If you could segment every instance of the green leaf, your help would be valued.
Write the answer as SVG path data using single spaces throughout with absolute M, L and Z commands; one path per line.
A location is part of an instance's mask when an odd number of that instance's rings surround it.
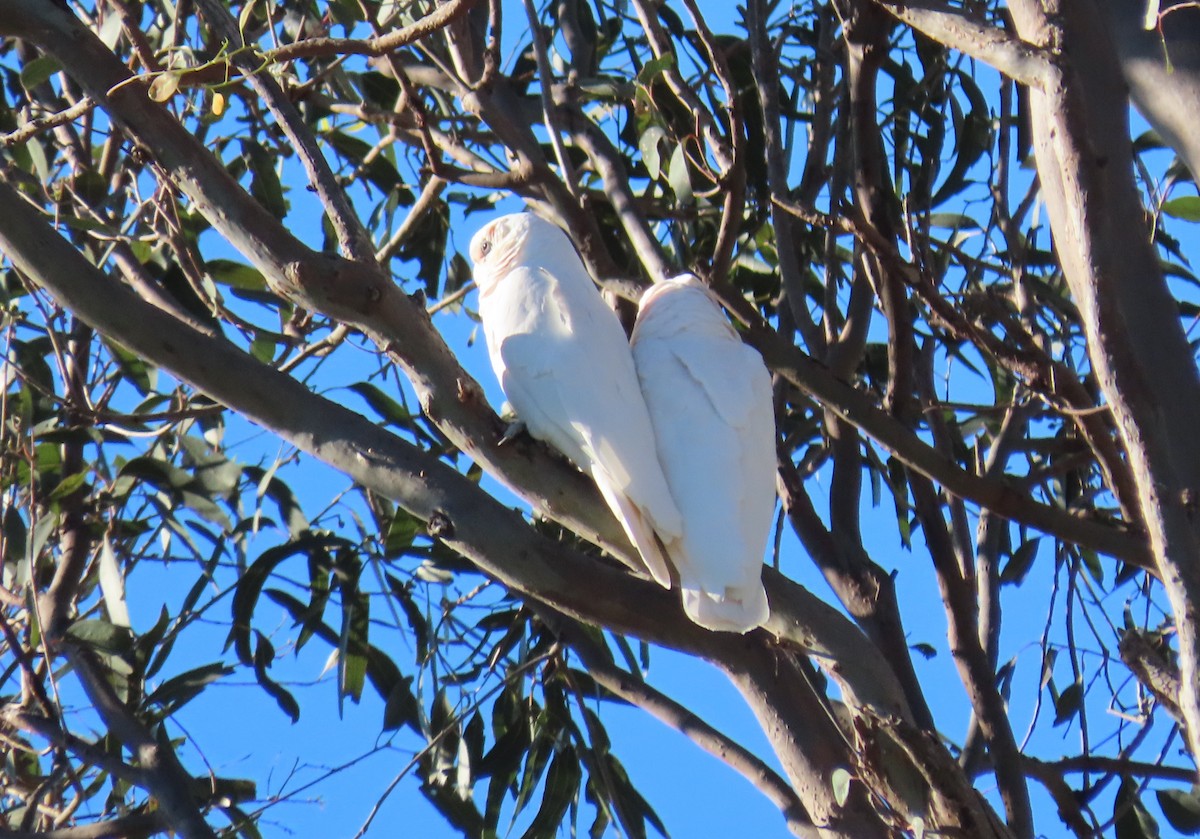
M 13 504 L 5 505 L 3 516 L 4 552 L 2 559 L 3 563 L 15 563 L 24 557 L 28 528 L 17 506 Z
M 424 531 L 424 524 L 417 518 L 403 509 L 397 507 L 389 523 L 384 543 L 385 557 L 391 559 L 406 555 L 412 549 L 415 538 Z
M 309 523 L 293 493 L 289 486 L 276 476 L 276 471 L 281 464 L 277 460 L 267 471 L 255 466 L 245 466 L 244 471 L 248 479 L 257 484 L 256 498 L 269 497 L 275 502 L 292 538 L 297 539 L 309 529 Z
M 1164 815 L 1173 828 L 1181 833 L 1189 836 L 1200 834 L 1200 797 L 1197 787 L 1193 786 L 1192 790 L 1169 789 L 1156 791 L 1157 800 Z
M 221 663 L 211 663 L 188 671 L 165 681 L 145 699 L 146 704 L 160 706 L 168 713 L 173 713 L 197 696 L 209 685 L 235 672 L 234 668 Z
M 416 659 L 418 663 L 425 663 L 429 652 L 429 643 L 430 633 L 428 623 L 424 615 L 416 603 L 406 585 L 393 575 L 387 573 L 386 578 L 392 594 L 400 604 L 415 638 L 416 646 Z
M 241 147 L 251 175 L 250 191 L 254 198 L 277 219 L 282 219 L 287 215 L 288 207 L 284 194 L 283 187 L 276 169 L 277 156 L 270 153 L 259 143 L 248 140 L 241 140 Z
M 345 542 L 330 536 L 307 536 L 291 542 L 270 548 L 262 553 L 245 571 L 238 583 L 231 602 L 232 622 L 229 637 L 241 662 L 248 665 L 252 663 L 253 659 L 250 643 L 253 612 L 266 581 L 279 565 L 292 556 L 326 550 L 330 547 Z
M 290 693 L 267 675 L 267 670 L 273 662 L 275 654 L 273 646 L 265 636 L 255 631 L 256 642 L 253 661 L 256 678 L 265 691 L 274 698 L 282 711 L 290 717 L 293 723 L 298 721 L 300 714 L 300 708 L 298 703 Z
M 678 206 L 690 206 L 694 201 L 694 196 L 685 149 L 682 143 L 674 148 L 668 168 L 668 181 L 675 196 Z
M 394 188 L 401 187 L 403 180 L 392 161 L 384 154 L 376 154 L 364 165 L 364 161 L 372 150 L 372 146 L 362 140 L 340 131 L 335 131 L 323 136 L 336 151 L 362 171 L 365 178 L 384 192 L 389 192 Z
M 1200 196 L 1182 196 L 1165 202 L 1160 206 L 1164 215 L 1190 222 L 1200 222 Z
M 242 465 L 228 458 L 220 452 L 212 449 L 207 442 L 191 435 L 180 437 L 180 444 L 187 454 L 194 479 L 190 489 L 199 490 L 212 497 L 226 498 L 236 490 L 240 482 L 243 470 Z
M 62 69 L 61 63 L 53 55 L 45 54 L 29 61 L 21 68 L 20 77 L 22 86 L 27 90 L 31 90 L 46 81 L 53 75 Z
M 1035 538 L 1026 541 L 1019 546 L 1005 565 L 1000 577 L 1001 583 L 1011 583 L 1018 584 L 1024 579 L 1031 567 L 1039 545 L 1040 539 Z
M 1087 548 L 1079 548 L 1079 554 L 1085 566 L 1093 580 L 1100 584 L 1104 583 L 1104 570 L 1097 552 Z
M 261 272 L 251 266 L 225 259 L 207 260 L 204 267 L 214 282 L 233 288 L 255 291 L 265 290 L 268 286 Z
M 540 782 L 547 765 L 552 755 L 552 742 L 542 737 L 540 729 L 544 729 L 545 711 L 534 723 L 535 736 L 526 754 L 524 767 L 517 796 L 514 805 L 513 818 L 523 811 L 530 797 Z
M 80 490 L 86 483 L 88 476 L 88 472 L 82 471 L 68 476 L 61 481 L 50 493 L 47 498 L 48 501 L 58 501 Z
M 157 371 L 142 358 L 116 343 L 105 341 L 107 347 L 114 357 L 126 379 L 132 383 L 142 396 L 148 396 L 154 389 L 157 376 Z
M 186 471 L 177 467 L 158 456 L 148 455 L 129 460 L 119 470 L 119 478 L 139 479 L 171 494 L 189 485 L 192 481 L 192 476 Z
M 839 766 L 832 774 L 831 783 L 837 805 L 840 807 L 844 805 L 849 795 L 852 777 L 848 770 Z
M 353 605 L 344 607 L 343 616 L 347 629 L 345 636 L 345 643 L 339 650 L 340 692 L 342 696 L 348 696 L 356 703 L 360 701 L 365 684 L 367 669 L 367 658 L 363 652 L 367 647 L 367 632 L 369 625 L 369 598 L 365 592 L 360 592 L 350 601 Z
M 412 677 L 406 677 L 397 682 L 391 692 L 386 698 L 382 724 L 382 729 L 388 731 L 397 729 L 403 725 L 408 725 L 415 730 L 419 728 L 420 716 L 419 704 L 411 689 Z
M 638 142 L 639 150 L 642 156 L 642 161 L 647 169 L 649 177 L 652 181 L 658 179 L 661 173 L 660 142 L 665 139 L 666 133 L 662 128 L 656 125 L 652 125 L 640 135 Z
M 674 57 L 671 53 L 666 53 L 659 57 L 652 59 L 644 64 L 637 76 L 637 80 L 640 84 L 648 86 L 654 81 L 666 70 L 674 65 Z
M 407 429 L 411 426 L 412 416 L 401 404 L 374 385 L 366 382 L 358 382 L 347 388 L 363 398 L 371 408 L 376 413 L 389 424 L 402 428 Z
M 1083 683 L 1076 681 L 1063 690 L 1055 702 L 1056 717 L 1053 724 L 1057 726 L 1067 722 L 1075 717 L 1082 706 L 1083 694 Z
M 582 775 L 578 758 L 573 749 L 566 748 L 555 754 L 547 773 L 542 802 L 531 824 L 522 836 L 522 839 L 535 839 L 555 835 L 560 824 L 570 805 L 578 800 L 579 786 Z
M 1115 839 L 1159 839 L 1160 835 L 1158 825 L 1142 803 L 1139 794 L 1139 784 L 1127 777 L 1122 780 L 1115 797 L 1113 813 L 1114 819 Z
M 129 653 L 133 647 L 133 635 L 129 628 L 118 626 L 107 621 L 95 619 L 88 619 L 75 622 L 69 626 L 66 632 L 67 637 L 76 642 L 100 651 L 119 656 Z

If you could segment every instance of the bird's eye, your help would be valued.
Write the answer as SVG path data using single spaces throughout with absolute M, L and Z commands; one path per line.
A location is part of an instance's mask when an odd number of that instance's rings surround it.
M 492 248 L 492 242 L 486 239 L 481 242 L 479 250 L 481 257 L 486 257 L 489 253 Z

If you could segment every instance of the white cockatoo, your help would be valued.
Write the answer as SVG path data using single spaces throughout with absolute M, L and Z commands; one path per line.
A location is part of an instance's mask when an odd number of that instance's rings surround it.
M 684 518 L 684 539 L 667 547 L 678 576 L 686 612 L 693 622 L 713 630 L 745 632 L 765 622 L 770 611 L 761 580 L 762 561 L 774 514 L 776 458 L 771 377 L 759 354 L 740 340 L 709 290 L 693 275 L 687 274 L 656 284 L 643 296 L 632 338 L 633 357 L 655 433 L 658 455 L 673 497 Z
M 669 564 L 657 537 L 668 547 L 682 537 L 683 523 L 656 455 L 654 433 L 634 366 L 628 340 L 614 312 L 608 308 L 565 232 L 529 212 L 503 216 L 488 223 L 473 237 L 469 249 L 479 296 L 479 310 L 492 367 L 512 408 L 531 435 L 558 449 L 595 480 L 604 498 L 643 559 L 652 578 L 664 587 L 671 588 Z

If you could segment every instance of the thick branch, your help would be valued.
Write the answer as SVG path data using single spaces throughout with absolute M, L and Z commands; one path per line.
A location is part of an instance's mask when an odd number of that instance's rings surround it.
M 136 813 L 87 824 L 50 830 L 9 834 L 14 839 L 143 839 L 160 834 L 172 828 L 165 815 L 160 811 L 148 813 Z
M 1046 51 L 1010 35 L 1000 28 L 944 4 L 925 0 L 872 0 L 895 17 L 935 41 L 986 63 L 1013 79 L 1031 87 L 1043 87 L 1051 70 L 1052 58 Z
M 1010 4 L 1018 32 L 1025 40 L 1061 48 L 1065 60 L 1047 85 L 1030 97 L 1039 178 L 1063 272 L 1085 324 L 1090 359 L 1099 383 L 1113 411 L 1136 482 L 1138 499 L 1178 629 L 1181 688 L 1179 699 L 1193 756 L 1200 753 L 1200 518 L 1195 513 L 1200 477 L 1200 376 L 1173 297 L 1162 274 L 1133 175 L 1132 154 L 1122 82 L 1104 20 L 1079 4 L 1023 1 Z

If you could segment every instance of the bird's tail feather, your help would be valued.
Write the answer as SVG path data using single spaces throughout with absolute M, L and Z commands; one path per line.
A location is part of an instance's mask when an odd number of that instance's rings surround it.
M 683 582 L 683 601 L 685 612 L 692 621 L 710 630 L 744 633 L 764 624 L 769 616 L 769 607 L 763 587 L 760 582 L 746 587 L 729 588 L 719 595 L 696 588 L 688 588 Z
M 637 570 L 645 570 L 658 583 L 665 588 L 671 589 L 670 567 L 665 551 L 661 545 L 649 520 L 628 496 L 612 487 L 602 474 L 595 474 L 596 482 L 605 500 L 616 516 L 623 529 L 640 554 L 645 567 Z

